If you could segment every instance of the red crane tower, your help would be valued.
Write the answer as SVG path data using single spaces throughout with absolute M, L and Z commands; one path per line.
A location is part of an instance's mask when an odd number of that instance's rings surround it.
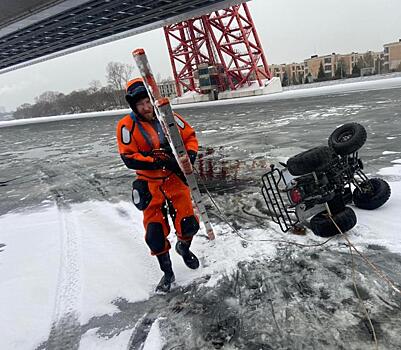
M 243 3 L 230 8 L 213 12 L 213 13 L 164 27 L 164 31 L 166 39 L 178 95 L 182 96 L 183 92 L 192 91 L 203 93 L 212 90 L 224 91 L 228 89 L 235 90 L 254 80 L 258 80 L 259 86 L 263 85 L 262 80 L 271 78 L 266 58 L 247 4 Z

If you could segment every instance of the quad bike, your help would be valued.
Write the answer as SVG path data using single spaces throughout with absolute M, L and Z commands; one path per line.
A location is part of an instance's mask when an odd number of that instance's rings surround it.
M 389 184 L 381 178 L 368 178 L 363 171 L 363 164 L 358 155 L 358 151 L 363 145 L 367 138 L 366 130 L 362 125 L 355 123 L 347 123 L 336 129 L 330 136 L 328 140 L 328 146 L 320 146 L 301 153 L 289 158 L 286 164 L 282 163 L 283 169 L 278 169 L 274 165 L 270 165 L 270 171 L 262 176 L 262 193 L 273 221 L 280 225 L 281 231 L 286 232 L 290 230 L 296 233 L 304 230 L 306 226 L 311 229 L 315 235 L 323 237 L 330 237 L 339 233 L 338 227 L 344 233 L 356 225 L 357 219 L 354 211 L 347 205 L 353 202 L 355 206 L 362 209 L 373 210 L 383 205 L 389 199 L 391 192 Z

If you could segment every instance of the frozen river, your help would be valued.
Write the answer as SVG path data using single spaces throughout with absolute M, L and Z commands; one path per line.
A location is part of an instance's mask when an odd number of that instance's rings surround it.
M 389 202 L 374 213 L 356 209 L 359 224 L 349 232 L 350 239 L 400 287 L 401 241 L 399 233 L 401 197 L 401 88 L 358 92 L 270 101 L 239 102 L 235 104 L 180 108 L 179 112 L 196 128 L 201 147 L 196 167 L 202 179 L 230 221 L 250 242 L 246 246 L 221 220 L 214 209 L 209 210 L 218 237 L 212 246 L 201 234 L 196 237 L 193 246 L 201 261 L 201 269 L 190 272 L 173 251 L 172 259 L 178 286 L 167 296 L 155 296 L 152 292 L 161 275 L 143 240 L 142 214 L 129 202 L 133 172 L 125 168 L 117 152 L 115 130 L 118 117 L 103 117 L 0 128 L 0 309 L 1 349 L 159 350 L 170 349 L 256 349 L 375 349 L 371 331 L 354 290 L 350 256 L 344 240 L 338 236 L 325 246 L 310 249 L 274 242 L 259 242 L 264 239 L 289 240 L 305 244 L 316 244 L 323 241 L 310 232 L 305 236 L 284 235 L 269 220 L 247 215 L 245 211 L 265 215 L 260 193 L 260 179 L 270 163 L 276 163 L 309 148 L 327 143 L 327 138 L 336 127 L 347 122 L 359 122 L 367 128 L 368 139 L 360 154 L 368 173 L 374 176 L 378 173 L 390 182 L 393 193 Z M 380 349 L 401 349 L 401 297 L 367 267 L 362 259 L 355 258 L 356 284 L 374 325 Z
M 238 100 L 238 104 L 184 109 L 179 111 L 194 126 L 202 147 L 203 160 L 197 163 L 198 169 L 211 190 L 231 189 L 237 193 L 252 184 L 258 185 L 268 163 L 273 163 L 312 147 L 327 143 L 327 138 L 337 126 L 350 121 L 361 123 L 368 129 L 368 141 L 360 153 L 369 172 L 374 173 L 380 168 L 388 164 L 401 150 L 401 88 L 387 90 L 359 92 L 279 101 L 244 103 Z M 62 196 L 65 202 L 81 202 L 89 200 L 119 200 L 128 198 L 132 176 L 130 171 L 125 168 L 117 152 L 114 128 L 119 117 L 105 117 L 0 128 L 0 189 L 1 193 L 0 214 L 27 207 L 39 205 L 43 202 Z

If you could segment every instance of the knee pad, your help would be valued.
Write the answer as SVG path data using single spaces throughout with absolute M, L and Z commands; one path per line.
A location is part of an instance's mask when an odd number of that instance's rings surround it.
M 152 199 L 152 194 L 150 193 L 147 181 L 139 179 L 138 179 L 133 182 L 132 187 L 132 200 L 135 206 L 140 210 L 145 210 L 148 206 L 150 203 Z
M 147 225 L 147 227 L 145 239 L 146 242 L 152 252 L 152 253 L 157 254 L 163 252 L 165 248 L 165 239 L 162 224 L 160 223 L 152 222 Z
M 193 215 L 188 217 L 184 217 L 181 221 L 181 228 L 182 236 L 188 238 L 189 238 L 195 235 L 199 229 L 199 224 L 196 218 Z

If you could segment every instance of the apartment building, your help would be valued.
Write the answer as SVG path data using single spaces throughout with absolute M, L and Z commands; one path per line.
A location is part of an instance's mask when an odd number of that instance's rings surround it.
M 289 78 L 289 80 L 293 83 L 302 83 L 304 82 L 305 70 L 305 64 L 303 63 L 292 63 L 287 65 L 287 74 Z
M 383 45 L 384 47 L 384 65 L 386 70 L 388 71 L 392 71 L 401 70 L 401 40 L 400 38 L 398 42 L 396 42 Z
M 311 58 L 304 60 L 304 66 L 305 74 L 306 76 L 311 75 L 314 80 L 318 78 L 318 75 L 321 64 L 323 65 L 324 71 L 327 77 L 328 76 L 334 76 L 334 70 L 335 54 L 331 55 L 320 56 L 316 55 L 311 56 Z
M 359 70 L 357 74 L 363 75 L 378 74 L 394 71 L 401 71 L 401 38 L 399 41 L 384 45 L 384 51 L 379 52 L 369 51 L 362 53 L 353 52 L 348 54 L 338 54 L 334 53 L 322 56 L 314 55 L 307 59 L 302 63 L 280 64 L 273 64 L 269 66 L 272 76 L 279 77 L 284 85 L 289 84 L 293 84 L 311 82 L 318 79 L 320 67 L 322 64 L 326 78 L 330 79 L 336 77 L 350 77 L 353 73 L 353 68 L 356 64 Z
M 341 55 L 333 53 L 330 55 L 320 56 L 316 55 L 312 56 L 304 61 L 305 69 L 305 74 L 308 75 L 310 74 L 315 81 L 318 77 L 319 71 L 321 64 L 323 65 L 324 72 L 326 76 L 330 78 L 334 77 L 336 72 L 337 66 L 340 61 L 342 62 L 342 67 L 344 70 L 343 76 L 350 75 L 352 71 L 352 67 L 354 63 L 357 59 L 356 54 Z
M 172 98 L 178 97 L 177 96 L 176 84 L 174 80 L 170 80 L 172 81 L 163 81 L 158 84 L 159 89 L 162 96 Z
M 278 77 L 282 80 L 283 80 L 284 74 L 286 70 L 286 64 L 273 64 L 269 66 L 270 71 L 272 76 L 274 77 Z
M 281 64 L 279 65 L 273 64 L 269 66 L 272 76 L 279 77 L 283 83 L 287 80 L 290 84 L 303 83 L 305 75 L 305 67 L 304 63 L 293 63 L 289 64 Z
M 351 75 L 353 67 L 360 60 L 366 60 L 371 62 L 365 62 L 369 65 L 364 68 L 372 74 L 377 72 L 380 68 L 380 64 L 376 62 L 382 58 L 382 52 L 377 52 L 369 51 L 365 53 L 358 53 L 340 54 L 332 53 L 331 55 L 319 56 L 315 55 L 304 61 L 305 65 L 305 75 L 306 77 L 309 73 L 315 81 L 317 79 L 321 63 L 323 66 L 326 77 L 333 78 L 336 74 L 337 67 L 341 67 L 341 76 L 345 77 Z

